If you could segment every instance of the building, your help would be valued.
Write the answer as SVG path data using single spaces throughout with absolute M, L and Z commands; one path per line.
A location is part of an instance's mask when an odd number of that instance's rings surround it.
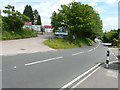
M 53 27 L 50 25 L 44 25 L 44 31 L 47 32 L 53 32 Z
M 32 22 L 25 22 L 23 28 L 27 28 L 32 29 Z
M 24 26 L 23 27 L 23 28 L 27 28 L 32 29 L 38 32 L 42 31 L 41 30 L 41 25 L 32 25 L 32 22 L 25 22 Z

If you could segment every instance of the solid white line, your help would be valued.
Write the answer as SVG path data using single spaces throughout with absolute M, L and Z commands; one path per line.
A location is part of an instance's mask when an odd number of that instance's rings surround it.
M 113 52 L 110 48 L 108 48 L 109 50 L 118 61 L 118 58 Z
M 110 62 L 109 63 L 109 64 L 116 63 L 120 61 L 112 61 Z
M 30 63 L 25 64 L 25 66 L 33 65 L 36 64 L 45 62 L 55 60 L 63 58 L 64 57 L 55 57 L 57 58 L 52 58 L 40 61 L 38 61 Z
M 78 80 L 91 71 L 100 65 L 102 63 L 98 63 L 98 64 L 94 66 L 87 71 L 82 74 L 68 83 L 61 88 L 63 89 L 68 87 Z
M 79 85 L 89 77 L 99 69 L 101 67 L 99 67 L 93 71 L 87 76 L 75 85 L 71 88 L 75 88 Z
M 77 55 L 85 52 L 80 52 L 72 54 L 72 56 Z

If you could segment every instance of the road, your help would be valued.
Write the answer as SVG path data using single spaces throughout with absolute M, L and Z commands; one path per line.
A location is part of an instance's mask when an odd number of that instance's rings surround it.
M 20 54 L 16 55 L 4 56 L 2 58 L 2 87 L 5 88 L 62 88 L 74 79 L 82 74 L 91 68 L 99 63 L 101 63 L 105 62 L 106 58 L 106 52 L 108 49 L 108 48 L 104 46 L 99 42 L 98 42 L 94 44 L 94 45 L 86 47 L 80 48 L 63 50 L 55 51 L 44 52 L 40 53 L 40 52 L 29 54 Z M 110 58 L 114 58 L 111 54 L 110 57 Z

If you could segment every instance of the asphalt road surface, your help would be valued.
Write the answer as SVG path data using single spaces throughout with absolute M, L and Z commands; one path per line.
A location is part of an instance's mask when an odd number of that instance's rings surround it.
M 82 74 L 89 69 L 99 63 L 105 62 L 106 58 L 106 52 L 108 49 L 108 48 L 104 46 L 99 42 L 98 42 L 94 44 L 94 45 L 86 47 L 73 49 L 64 50 L 56 51 L 52 51 L 40 53 L 39 52 L 30 54 L 21 54 L 10 56 L 3 56 L 2 59 L 2 88 L 60 88 L 67 84 L 72 80 Z M 110 55 L 111 58 L 114 58 L 112 57 L 114 56 Z

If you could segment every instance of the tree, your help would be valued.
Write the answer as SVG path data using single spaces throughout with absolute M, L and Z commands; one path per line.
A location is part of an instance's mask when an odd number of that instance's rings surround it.
M 34 23 L 34 19 L 33 12 L 31 5 L 26 5 L 24 10 L 23 13 L 25 15 L 31 19 L 29 20 L 33 23 Z
M 9 5 L 5 7 L 6 9 L 7 10 L 3 10 L 3 13 L 7 14 L 9 16 L 4 16 L 2 17 L 3 21 L 3 30 L 12 31 L 16 31 L 21 30 L 24 24 L 24 22 L 29 20 L 30 19 L 26 16 L 17 11 L 16 12 L 14 6 Z
M 114 44 L 116 39 L 117 41 L 119 37 L 119 35 L 118 30 L 112 30 L 108 32 L 105 32 L 103 35 L 103 42 L 109 43 L 113 43 Z
M 34 23 L 38 25 L 42 25 L 41 20 L 41 18 L 37 10 L 35 9 L 33 14 L 34 16 Z
M 41 18 L 39 14 L 37 21 L 37 25 L 42 25 L 41 20 Z
M 69 35 L 71 38 L 74 34 L 77 38 L 89 38 L 93 39 L 97 36 L 100 36 L 102 33 L 102 22 L 98 13 L 90 6 L 86 4 L 87 5 L 83 4 L 79 3 L 81 2 L 74 2 L 73 0 L 73 2 L 67 5 L 61 5 L 61 9 L 57 10 L 59 11 L 58 13 L 54 12 L 53 13 L 51 19 L 51 24 L 54 26 L 60 26 L 64 24 L 68 29 L 69 31 Z

